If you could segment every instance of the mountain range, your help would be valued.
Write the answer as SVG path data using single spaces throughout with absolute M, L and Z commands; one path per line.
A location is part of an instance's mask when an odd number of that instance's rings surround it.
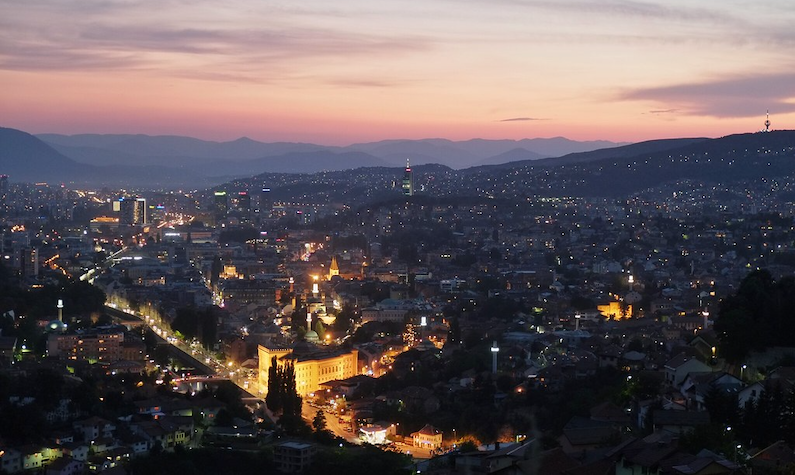
M 76 135 L 41 134 L 36 137 L 16 129 L 0 128 L 0 172 L 11 176 L 12 181 L 38 181 L 155 187 L 206 187 L 233 179 L 263 173 L 312 173 L 368 167 L 403 167 L 408 159 L 412 165 L 435 163 L 458 169 L 479 165 L 497 164 L 515 160 L 531 160 L 621 145 L 605 141 L 578 142 L 559 137 L 546 139 L 453 141 L 444 139 L 396 140 L 354 144 L 346 147 L 326 146 L 306 143 L 260 142 L 244 137 L 230 142 L 215 142 L 180 136 L 115 135 L 86 134 Z
M 260 142 L 245 138 L 227 142 L 215 142 L 177 136 L 117 135 L 72 135 L 43 134 L 36 136 L 62 154 L 78 162 L 97 166 L 120 165 L 163 166 L 179 169 L 186 169 L 207 177 L 245 176 L 265 172 L 298 173 L 312 173 L 320 171 L 350 169 L 365 166 L 404 166 L 409 159 L 412 165 L 435 163 L 458 169 L 479 165 L 503 163 L 515 159 L 537 159 L 624 145 L 606 141 L 577 142 L 560 137 L 546 139 L 453 141 L 444 139 L 394 140 L 354 144 L 346 147 L 326 146 L 306 143 Z
M 206 188 L 249 189 L 266 183 L 285 198 L 295 192 L 306 198 L 316 193 L 318 201 L 347 200 L 360 194 L 373 197 L 397 191 L 392 188 L 401 176 L 406 157 L 410 157 L 418 189 L 423 193 L 443 195 L 524 196 L 562 195 L 571 196 L 620 196 L 683 179 L 730 183 L 795 175 L 795 130 L 733 135 L 716 139 L 700 138 L 662 139 L 579 152 L 598 143 L 575 142 L 565 139 L 534 139 L 515 141 L 474 140 L 457 142 L 442 139 L 394 140 L 331 148 L 312 144 L 258 142 L 245 138 L 230 142 L 209 142 L 185 137 L 124 135 L 33 136 L 18 130 L 0 128 L 0 174 L 10 174 L 12 181 L 51 182 L 148 188 Z M 544 155 L 566 147 L 576 150 L 556 158 Z

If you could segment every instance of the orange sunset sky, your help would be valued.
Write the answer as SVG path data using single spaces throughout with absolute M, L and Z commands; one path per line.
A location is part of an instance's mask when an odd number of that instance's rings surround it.
M 795 3 L 790 0 L 745 1 L 733 0 L 574 0 L 541 1 L 497 0 L 307 0 L 278 2 L 265 0 L 194 1 L 180 0 L 0 0 L 0 125 L 37 133 L 131 133 L 187 135 L 212 140 L 231 140 L 243 136 L 264 141 L 300 141 L 339 145 L 392 138 L 524 138 L 562 136 L 578 140 L 637 141 L 664 137 L 715 136 L 760 130 L 769 108 L 774 129 L 795 128 Z

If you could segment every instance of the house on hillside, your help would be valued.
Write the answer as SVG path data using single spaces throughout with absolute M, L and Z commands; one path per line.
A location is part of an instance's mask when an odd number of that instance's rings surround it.
M 689 357 L 683 354 L 679 354 L 668 361 L 664 366 L 664 370 L 667 382 L 675 387 L 680 387 L 689 373 L 700 372 L 711 372 L 712 368 L 693 357 Z

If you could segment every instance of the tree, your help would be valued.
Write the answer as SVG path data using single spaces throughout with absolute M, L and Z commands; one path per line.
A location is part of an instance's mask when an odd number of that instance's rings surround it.
M 325 327 L 320 319 L 319 318 L 315 324 L 314 330 L 322 340 L 324 333 L 325 335 Z
M 795 278 L 786 277 L 776 282 L 767 270 L 758 270 L 750 273 L 741 283 L 736 293 L 724 299 L 720 306 L 719 315 L 715 323 L 715 329 L 721 340 L 720 353 L 729 361 L 740 362 L 752 351 L 777 346 L 791 346 L 795 338 L 795 319 L 791 318 L 791 310 L 795 305 Z
M 346 332 L 350 330 L 355 319 L 356 315 L 354 308 L 349 304 L 344 304 L 340 312 L 336 316 L 335 320 L 333 324 L 335 330 L 340 331 L 344 331 Z
M 327 423 L 325 415 L 322 409 L 318 409 L 312 423 L 312 426 L 315 432 L 321 432 L 326 431 L 327 427 Z
M 268 389 L 266 397 L 266 404 L 271 411 L 278 414 L 283 408 L 283 395 L 281 389 L 282 385 L 281 380 L 281 376 L 276 355 L 271 359 L 271 364 L 268 370 Z
M 294 365 L 291 361 L 287 361 L 282 367 L 283 407 L 283 414 L 291 415 L 300 417 L 302 409 L 302 398 L 298 393 L 296 388 L 295 371 Z
M 275 355 L 271 361 L 268 376 L 268 392 L 266 396 L 266 403 L 268 407 L 272 412 L 290 416 L 296 416 L 300 418 L 302 406 L 302 397 L 297 393 L 294 366 L 292 362 L 286 362 L 280 365 Z

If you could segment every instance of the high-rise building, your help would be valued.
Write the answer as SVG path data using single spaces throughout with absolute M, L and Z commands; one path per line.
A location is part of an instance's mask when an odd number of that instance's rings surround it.
M 260 196 L 260 200 L 259 209 L 261 217 L 267 218 L 271 216 L 273 206 L 273 202 L 271 196 L 271 189 L 268 187 L 263 187 Z
M 139 197 L 135 199 L 134 218 L 135 224 L 148 224 L 148 211 L 145 197 L 143 198 Z
M 123 197 L 118 200 L 118 207 L 114 202 L 114 210 L 118 208 L 119 214 L 119 225 L 133 226 L 147 224 L 147 212 L 146 199 L 138 197 L 134 198 L 127 198 Z
M 222 219 L 226 218 L 228 211 L 228 199 L 226 191 L 219 190 L 214 192 L 214 208 L 215 214 L 217 219 Z
M 402 190 L 404 196 L 413 196 L 414 190 L 412 170 L 410 166 L 409 160 L 407 160 L 407 164 L 405 169 L 403 178 L 402 183 Z
M 251 211 L 251 197 L 247 191 L 241 191 L 238 193 L 237 206 L 237 210 L 241 217 L 243 221 L 247 221 L 250 219 Z
M 21 250 L 20 259 L 21 264 L 20 269 L 23 277 L 38 277 L 39 273 L 39 252 L 38 248 L 30 248 L 26 247 Z

